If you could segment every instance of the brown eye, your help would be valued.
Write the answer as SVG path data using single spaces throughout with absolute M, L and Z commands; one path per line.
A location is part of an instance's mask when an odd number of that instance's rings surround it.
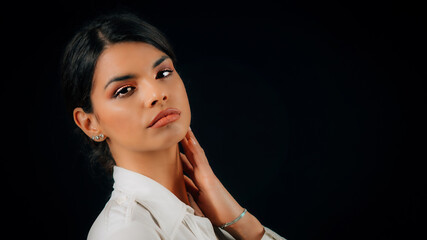
M 172 74 L 173 71 L 168 69 L 166 70 L 162 70 L 157 73 L 156 78 L 157 79 L 165 78 L 166 77 Z
M 124 86 L 120 88 L 115 92 L 115 93 L 113 97 L 116 98 L 121 98 L 126 96 L 132 93 L 132 92 L 135 88 L 136 87 L 128 86 Z

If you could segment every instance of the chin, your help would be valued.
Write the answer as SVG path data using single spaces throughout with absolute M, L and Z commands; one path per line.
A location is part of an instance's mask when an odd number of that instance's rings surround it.
M 184 138 L 188 131 L 190 125 L 191 119 L 191 115 L 187 114 L 181 114 L 181 118 L 175 122 L 169 124 L 161 128 L 167 128 L 157 132 L 155 138 L 157 138 L 162 142 L 161 145 L 164 148 L 168 148 L 178 143 Z
M 185 136 L 187 133 L 189 129 L 190 124 L 190 120 L 188 120 L 183 123 L 179 124 L 178 129 L 176 136 L 177 136 L 177 141 L 176 141 L 177 143 L 181 141 L 181 140 L 186 137 Z
M 167 148 L 172 146 L 180 142 L 185 136 L 187 132 L 189 127 L 189 123 L 181 123 L 179 124 L 175 124 L 175 126 L 169 125 L 170 126 L 165 126 L 166 128 L 170 128 L 169 131 L 170 129 L 168 136 L 165 138 L 164 143 L 163 145 Z

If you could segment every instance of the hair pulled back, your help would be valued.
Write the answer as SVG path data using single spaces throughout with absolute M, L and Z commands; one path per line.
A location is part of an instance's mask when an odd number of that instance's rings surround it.
M 87 113 L 92 113 L 93 109 L 90 97 L 93 83 L 93 76 L 97 61 L 103 50 L 110 45 L 122 42 L 144 42 L 152 45 L 169 56 L 175 64 L 176 59 L 171 47 L 163 34 L 158 29 L 144 21 L 135 15 L 130 13 L 116 13 L 107 15 L 101 16 L 90 22 L 77 32 L 66 47 L 62 59 L 61 68 L 62 88 L 67 109 L 67 114 L 72 115 L 75 108 L 80 107 Z M 93 141 L 82 132 L 84 131 L 78 131 L 83 134 L 86 142 L 91 146 L 92 152 L 90 156 L 91 161 L 98 162 L 110 174 L 115 163 L 106 141 L 98 142 Z

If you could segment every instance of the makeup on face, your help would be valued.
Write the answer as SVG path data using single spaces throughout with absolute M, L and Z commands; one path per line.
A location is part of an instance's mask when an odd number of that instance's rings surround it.
M 142 152 L 155 150 L 179 140 L 185 133 L 191 120 L 191 112 L 185 87 L 170 57 L 149 44 L 131 42 L 129 43 L 118 43 L 105 50 L 98 60 L 94 76 L 94 88 L 91 98 L 102 127 L 109 136 L 111 148 L 117 155 L 121 150 Z
M 154 119 L 151 122 L 148 128 L 159 128 L 164 126 L 179 119 L 180 117 L 181 112 L 179 109 L 173 108 L 169 108 L 167 109 L 162 111 L 158 113 Z

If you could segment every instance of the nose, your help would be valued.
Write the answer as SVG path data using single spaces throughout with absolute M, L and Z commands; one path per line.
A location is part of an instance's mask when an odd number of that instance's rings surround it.
M 156 79 L 145 79 L 145 81 L 142 81 L 141 86 L 142 91 L 141 92 L 141 100 L 143 101 L 143 105 L 147 108 L 152 108 L 158 105 L 162 106 L 166 103 L 169 98 L 169 92 L 167 91 L 170 91 L 167 86 L 160 82 Z
M 152 97 L 147 102 L 147 107 L 150 108 L 154 107 L 155 106 L 160 104 L 161 107 L 168 99 L 168 97 L 166 93 L 162 92 L 163 93 L 153 93 Z

